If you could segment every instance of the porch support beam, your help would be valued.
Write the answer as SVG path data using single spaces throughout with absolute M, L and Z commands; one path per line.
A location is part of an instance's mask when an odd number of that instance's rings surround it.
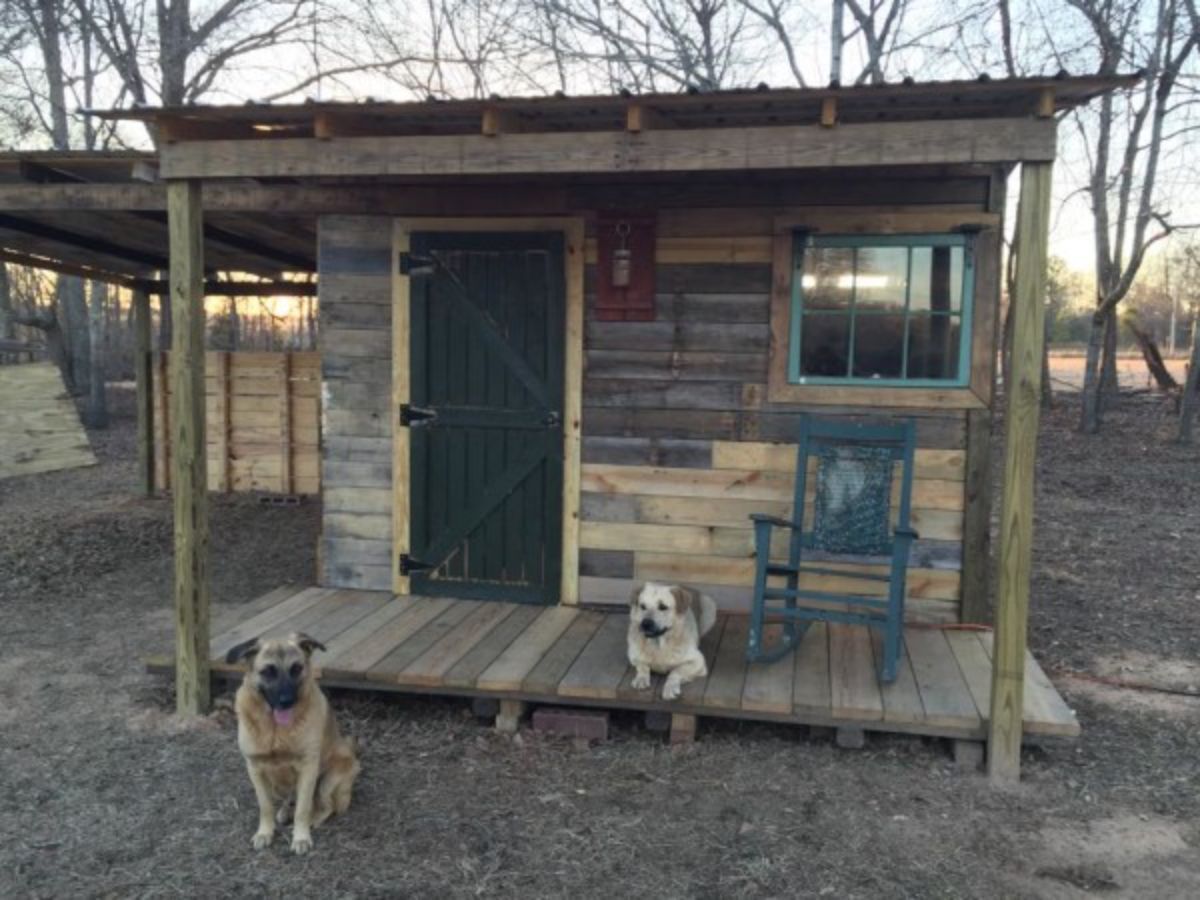
M 1014 782 L 1019 780 L 1033 531 L 1035 462 L 1040 401 L 1041 352 L 1044 335 L 1044 305 L 1052 172 L 1052 162 L 1027 162 L 1022 165 L 1018 228 L 1019 243 L 1012 311 L 1014 326 L 1011 354 L 1011 382 L 1006 419 L 1005 462 L 999 550 L 1000 566 L 996 608 L 988 747 L 988 775 L 993 782 Z
M 155 466 L 152 383 L 151 320 L 150 297 L 144 290 L 134 290 L 132 298 L 134 318 L 135 348 L 134 354 L 137 418 L 138 478 L 143 493 L 150 497 L 155 491 Z
M 181 715 L 205 714 L 210 700 L 209 644 L 209 598 L 207 473 L 206 469 L 203 238 L 200 182 L 192 180 L 167 182 L 170 268 L 169 273 L 173 334 L 170 375 L 173 391 L 171 408 L 175 570 L 176 682 L 177 712 Z
M 508 134 L 502 146 L 486 135 L 463 135 L 305 138 L 258 141 L 217 140 L 167 144 L 161 148 L 162 172 L 168 178 L 290 177 L 347 176 L 526 175 L 536 173 L 606 173 L 769 170 L 879 166 L 999 163 L 1017 160 L 1053 161 L 1055 150 L 1055 122 L 1051 118 L 988 119 L 851 124 L 829 129 L 814 125 L 648 131 Z

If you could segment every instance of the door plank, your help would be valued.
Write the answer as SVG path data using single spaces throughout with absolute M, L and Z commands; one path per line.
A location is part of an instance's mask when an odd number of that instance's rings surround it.
M 522 683 L 550 648 L 567 629 L 579 614 L 576 609 L 561 607 L 552 607 L 543 610 L 524 632 L 490 665 L 480 675 L 476 683 L 477 689 L 491 691 L 518 691 Z
M 604 614 L 604 621 L 559 683 L 557 692 L 560 696 L 608 699 L 615 699 L 617 688 L 629 667 L 626 644 L 628 619 L 620 614 Z

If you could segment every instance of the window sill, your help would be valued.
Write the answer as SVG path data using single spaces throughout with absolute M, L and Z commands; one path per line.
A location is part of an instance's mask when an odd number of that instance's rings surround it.
M 851 385 L 772 383 L 768 386 L 768 403 L 815 405 L 879 407 L 971 409 L 986 408 L 988 404 L 969 387 L 947 387 L 943 388 L 925 387 L 877 386 L 869 384 L 855 384 Z

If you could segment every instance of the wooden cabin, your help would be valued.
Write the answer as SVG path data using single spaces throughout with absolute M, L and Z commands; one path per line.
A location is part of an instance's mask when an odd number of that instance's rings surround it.
M 181 710 L 206 704 L 210 648 L 207 621 L 203 352 L 200 317 L 208 250 L 242 223 L 259 233 L 249 251 L 282 248 L 305 257 L 296 235 L 316 235 L 309 267 L 280 264 L 279 253 L 264 275 L 307 270 L 318 277 L 321 374 L 322 595 L 378 591 L 359 617 L 337 620 L 361 642 L 391 596 L 447 597 L 477 603 L 445 627 L 474 622 L 474 644 L 459 640 L 457 661 L 479 657 L 461 692 L 487 694 L 482 646 L 502 661 L 533 612 L 495 613 L 521 605 L 619 608 L 641 580 L 683 581 L 709 591 L 730 614 L 746 610 L 753 575 L 751 512 L 789 513 L 799 415 L 807 411 L 857 421 L 910 416 L 917 424 L 913 522 L 920 536 L 911 556 L 907 613 L 915 628 L 908 647 L 928 648 L 934 634 L 943 655 L 911 661 L 904 699 L 876 686 L 866 704 L 879 728 L 988 737 L 996 777 L 1015 776 L 1023 730 L 1048 721 L 1070 734 L 1078 725 L 1026 652 L 1037 387 L 1052 162 L 1058 117 L 1129 78 L 1040 78 L 650 96 L 185 108 L 112 112 L 113 117 L 148 121 L 160 137 L 174 315 L 172 486 L 176 497 L 178 645 L 176 660 Z M 1003 236 L 1008 176 L 1020 165 L 1020 248 L 1015 274 L 1013 392 L 1008 420 L 994 647 L 969 633 L 918 626 L 992 622 L 988 556 Z M 808 666 L 839 676 L 839 653 L 871 659 L 870 637 L 803 653 L 784 676 L 743 664 L 737 690 L 787 684 L 786 716 L 767 705 L 764 717 L 829 724 L 833 709 L 794 715 Z M 624 670 L 598 662 L 604 652 L 622 662 L 621 625 L 600 627 L 576 649 L 575 692 L 556 693 L 594 702 L 620 700 Z M 972 726 L 939 732 L 930 700 L 947 678 L 967 700 Z M 73 202 L 113 212 L 163 185 Z M 28 190 L 25 209 L 51 207 L 45 191 Z M 736 665 L 736 639 L 713 650 Z M 838 576 L 820 576 L 824 590 L 844 589 Z M 610 693 L 588 691 L 593 682 L 615 679 Z

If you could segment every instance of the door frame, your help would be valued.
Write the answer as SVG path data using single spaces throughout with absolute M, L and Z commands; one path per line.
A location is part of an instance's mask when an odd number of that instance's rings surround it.
M 488 232 L 555 231 L 563 233 L 565 270 L 563 422 L 562 543 L 560 601 L 563 606 L 579 604 L 579 539 L 580 519 L 584 305 L 585 224 L 582 217 L 438 217 L 434 218 L 404 217 L 393 221 L 392 286 L 392 386 L 391 409 L 393 456 L 392 589 L 396 595 L 410 594 L 410 579 L 399 572 L 400 554 L 408 552 L 411 538 L 409 496 L 411 469 L 409 430 L 399 425 L 399 408 L 410 400 L 410 278 L 400 274 L 400 254 L 408 252 L 412 232 Z

